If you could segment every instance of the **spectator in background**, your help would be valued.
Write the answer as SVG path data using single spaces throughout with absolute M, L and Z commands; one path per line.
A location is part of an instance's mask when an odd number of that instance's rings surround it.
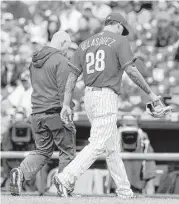
M 99 19 L 95 18 L 90 18 L 89 23 L 89 27 L 90 35 L 93 35 L 99 32 L 100 32 L 101 28 L 101 23 Z
M 30 81 L 29 71 L 28 70 L 21 74 L 20 78 L 20 82 L 19 84 L 14 90 L 7 98 L 8 99 L 3 100 L 1 104 L 2 110 L 2 112 L 6 112 L 8 114 L 13 114 L 20 108 L 24 110 L 24 114 L 28 117 L 30 116 L 31 112 L 31 96 L 32 90 L 31 86 Z
M 1 55 L 2 53 L 5 54 L 7 53 L 10 46 L 10 41 L 9 34 L 7 32 L 3 31 L 1 31 L 1 37 L 0 35 L 1 41 Z
M 19 48 L 19 53 L 18 51 L 20 58 L 20 60 L 23 62 L 27 62 L 29 59 L 30 58 L 32 57 L 33 52 L 30 46 L 30 44 L 25 44 L 27 45 L 21 45 Z
M 133 9 L 137 14 L 141 11 L 142 7 L 142 1 L 133 1 L 132 3 L 132 7 Z
M 158 189 L 157 188 L 157 193 L 162 194 L 179 194 L 179 165 L 175 164 L 170 164 L 168 167 L 167 171 L 164 172 L 161 177 Z
M 175 58 L 175 62 L 176 60 L 179 64 L 179 46 L 178 46 L 175 56 L 174 60 Z M 179 66 L 178 65 L 178 67 L 179 67 Z
M 4 6 L 6 6 L 6 11 L 13 14 L 14 18 L 14 19 L 18 19 L 22 17 L 27 19 L 31 19 L 32 17 L 31 12 L 30 14 L 29 8 L 25 1 L 24 2 L 22 1 L 1 1 L 4 2 Z
M 128 12 L 131 10 L 131 3 L 128 1 L 117 1 L 115 2 L 116 4 L 112 9 L 113 12 L 119 12 L 124 18 L 128 18 L 127 17 Z
M 61 25 L 61 23 L 58 16 L 56 15 L 51 15 L 49 18 L 47 26 L 47 38 L 48 42 L 50 42 L 54 33 L 55 33 L 60 29 Z
M 44 39 L 42 39 L 37 36 L 35 38 L 35 36 L 31 38 L 31 47 L 33 52 L 37 52 L 38 51 L 42 48 L 43 44 L 44 44 L 46 43 L 42 40 Z
M 30 32 L 31 37 L 36 36 L 37 36 L 43 39 L 46 39 L 47 35 L 47 22 L 40 13 L 35 13 L 33 19 L 33 20 L 30 24 L 29 22 L 28 29 L 29 34 Z
M 18 26 L 17 26 L 12 13 L 4 13 L 3 15 L 2 13 L 2 18 L 3 22 L 2 29 L 3 30 L 8 33 L 10 38 L 11 46 L 14 45 L 18 46 L 21 42 L 21 38 L 22 40 L 23 33 L 22 29 Z
M 28 44 L 27 43 L 27 42 L 29 43 L 31 36 L 29 32 L 28 33 L 28 29 L 29 21 L 25 20 L 27 19 L 21 18 L 17 20 L 16 21 L 17 26 L 21 28 L 22 32 L 22 36 L 24 37 L 21 38 L 20 45 Z M 18 48 L 17 50 L 17 55 L 18 53 Z
M 81 12 L 80 12 L 76 9 L 75 4 L 73 5 L 74 4 L 69 4 L 65 10 L 60 14 L 61 30 L 66 30 L 70 29 L 74 32 L 77 32 L 79 29 L 79 23 L 78 25 L 79 19 L 80 19 L 82 15 Z
M 14 56 L 9 54 L 5 55 L 7 56 L 3 56 L 7 58 L 6 59 L 1 66 L 1 87 L 3 88 L 7 88 L 8 90 L 8 92 L 10 92 L 17 86 L 18 80 L 20 76 L 20 72 L 15 62 Z
M 156 16 L 158 20 L 157 24 L 157 28 L 156 39 L 156 47 L 163 47 L 174 44 L 178 39 L 179 36 L 177 31 L 175 27 L 172 26 L 171 21 L 171 15 L 167 12 L 161 12 Z
M 85 2 L 83 8 L 82 14 L 84 18 L 88 21 L 90 20 L 90 18 L 94 17 L 92 11 L 93 7 L 93 3 L 91 2 Z
M 22 45 L 19 47 L 18 54 L 16 57 L 17 62 L 16 63 L 21 73 L 27 70 L 29 66 L 31 59 L 33 53 L 32 46 L 29 46 L 31 45 L 27 43 L 27 44 Z
M 151 12 L 148 10 L 144 8 L 142 8 L 139 13 L 137 19 L 138 19 L 138 23 L 142 25 L 144 25 L 146 23 L 150 23 L 152 16 Z
M 92 8 L 92 12 L 93 16 L 101 21 L 104 21 L 106 18 L 112 11 L 111 7 L 108 5 L 106 4 L 109 2 L 105 1 L 97 1 L 93 3 L 95 4 Z
M 163 1 L 157 1 L 153 3 L 155 3 L 154 12 L 157 12 L 166 11 L 169 5 L 168 2 L 169 4 L 169 2 L 165 0 Z
M 83 41 L 90 37 L 92 35 L 100 31 L 101 27 L 101 23 L 99 19 L 94 17 L 92 11 L 94 9 L 94 5 L 90 2 L 85 2 L 84 5 L 83 9 L 82 16 L 79 20 L 79 31 L 78 31 L 76 40 L 78 45 Z
M 86 18 L 82 17 L 81 19 L 80 17 L 79 24 L 79 30 L 76 36 L 76 41 L 78 45 L 82 42 L 89 37 L 90 37 L 90 32 L 88 24 L 88 20 L 87 22 Z

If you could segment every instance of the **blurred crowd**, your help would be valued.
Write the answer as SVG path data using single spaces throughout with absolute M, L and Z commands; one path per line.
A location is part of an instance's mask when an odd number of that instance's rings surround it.
M 146 69 L 139 70 L 155 92 L 166 97 L 168 103 L 172 104 L 174 111 L 179 112 L 179 15 L 179 1 L 96 1 L 94 2 L 76 1 L 2 1 L 1 26 L 1 97 L 1 101 L 3 105 L 4 115 L 7 110 L 14 114 L 19 108 L 24 111 L 27 116 L 30 114 L 30 103 L 28 103 L 31 90 L 28 69 L 31 59 L 32 53 L 40 49 L 44 44 L 48 44 L 54 33 L 60 29 L 67 31 L 70 35 L 73 42 L 69 50 L 67 57 L 70 59 L 80 43 L 84 40 L 102 29 L 104 19 L 111 11 L 120 12 L 127 20 L 130 26 L 130 33 L 129 37 L 134 54 L 138 56 L 146 66 Z M 135 86 L 131 80 L 124 74 L 119 103 L 119 111 L 124 112 L 130 112 L 134 114 L 139 114 L 143 113 L 148 98 L 139 88 Z M 83 94 L 84 90 L 83 75 L 78 80 L 74 95 L 75 111 L 84 111 L 83 100 Z M 7 108 L 7 103 L 3 103 L 7 99 L 13 107 L 13 111 Z

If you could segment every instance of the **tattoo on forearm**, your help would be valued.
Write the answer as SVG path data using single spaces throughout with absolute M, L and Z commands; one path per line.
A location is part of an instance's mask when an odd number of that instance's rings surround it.
M 70 73 L 67 80 L 65 88 L 65 92 L 68 93 L 72 93 L 74 91 L 75 87 L 78 77 L 78 76 L 73 73 Z
M 148 94 L 151 93 L 151 90 L 149 86 L 141 74 L 136 67 L 131 65 L 132 66 L 130 66 L 126 68 L 126 72 L 132 81 L 141 88 L 144 92 Z

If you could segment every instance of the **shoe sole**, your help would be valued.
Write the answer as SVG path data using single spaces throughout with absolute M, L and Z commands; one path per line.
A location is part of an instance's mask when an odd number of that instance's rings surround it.
M 63 185 L 60 181 L 56 176 L 54 176 L 53 181 L 54 184 L 57 189 L 57 192 L 60 197 L 69 197 L 67 191 Z
M 18 175 L 19 177 L 18 172 L 15 168 L 14 171 L 13 169 L 10 173 L 10 189 L 11 195 L 15 196 L 19 196 L 20 194 L 20 188 L 18 184 Z
M 130 197 L 118 196 L 119 199 L 126 200 L 138 199 L 145 198 L 145 196 L 141 195 L 137 195 L 139 194 L 131 196 Z

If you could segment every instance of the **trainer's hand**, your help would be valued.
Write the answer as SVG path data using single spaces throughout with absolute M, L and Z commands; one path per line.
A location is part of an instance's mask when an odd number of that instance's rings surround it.
M 61 116 L 62 121 L 67 124 L 70 122 L 72 122 L 72 120 L 73 112 L 69 106 L 65 105 L 63 105 L 60 116 Z

